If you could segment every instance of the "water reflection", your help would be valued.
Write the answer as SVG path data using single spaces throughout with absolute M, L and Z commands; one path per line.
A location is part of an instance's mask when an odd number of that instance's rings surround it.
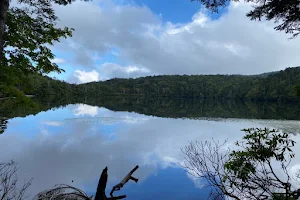
M 160 117 L 175 118 L 204 119 L 211 118 L 227 118 L 250 119 L 275 119 L 296 120 L 300 120 L 300 104 L 296 102 L 292 103 L 282 102 L 262 102 L 240 101 L 228 101 L 222 100 L 218 101 L 209 99 L 165 99 L 155 98 L 151 99 L 135 98 L 126 98 L 114 97 L 116 98 L 88 99 L 83 98 L 61 99 L 57 98 L 39 99 L 34 99 L 33 104 L 27 104 L 21 103 L 13 99 L 0 100 L 0 116 L 9 118 L 18 117 L 23 117 L 52 109 L 63 108 L 70 104 L 81 104 L 74 112 L 75 117 L 87 114 L 91 116 L 96 116 L 98 112 L 98 107 L 104 107 L 116 111 L 125 111 L 134 112 L 142 114 Z
M 108 165 L 109 175 L 108 190 L 122 179 L 125 174 L 138 164 L 140 168 L 135 175 L 141 181 L 137 184 L 128 184 L 120 194 L 127 194 L 128 199 L 198 199 L 208 194 L 208 189 L 202 188 L 203 184 L 190 176 L 178 166 L 183 162 L 183 156 L 180 150 L 183 146 L 187 145 L 189 141 L 213 139 L 223 141 L 228 138 L 228 147 L 243 136 L 242 128 L 267 126 L 284 129 L 296 132 L 300 132 L 300 125 L 298 121 L 259 120 L 232 119 L 222 120 L 206 120 L 202 118 L 197 119 L 163 118 L 128 112 L 116 112 L 105 108 L 83 104 L 77 104 L 28 116 L 24 118 L 18 118 L 10 119 L 7 129 L 0 139 L 0 150 L 6 153 L 0 155 L 2 161 L 14 159 L 19 162 L 19 176 L 21 180 L 34 177 L 33 185 L 30 189 L 30 194 L 35 194 L 43 189 L 50 188 L 55 184 L 60 183 L 73 184 L 91 194 L 95 192 L 99 176 L 104 167 Z M 299 158 L 296 153 L 295 162 L 290 166 L 300 165 Z M 298 145 L 294 152 L 300 152 Z
M 8 120 L 6 118 L 2 118 L 1 120 L 0 118 L 0 134 L 4 133 L 5 129 L 6 131 Z
M 92 117 L 97 115 L 98 113 L 98 107 L 94 106 L 90 106 L 85 104 L 79 104 L 73 111 L 74 116 L 78 116 L 87 115 L 92 116 Z

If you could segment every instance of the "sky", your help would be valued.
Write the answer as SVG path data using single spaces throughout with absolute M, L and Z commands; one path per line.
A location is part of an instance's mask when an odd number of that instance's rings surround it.
M 51 47 L 56 57 L 53 61 L 67 72 L 59 74 L 50 73 L 50 76 L 73 83 L 82 83 L 109 79 L 117 77 L 126 78 L 132 78 L 152 75 L 177 74 L 255 74 L 279 70 L 300 65 L 300 38 L 290 40 L 291 35 L 273 30 L 275 24 L 271 21 L 252 21 L 246 17 L 246 13 L 250 10 L 252 5 L 241 2 L 233 2 L 218 13 L 212 13 L 201 7 L 200 3 L 187 0 L 173 0 L 171 4 L 169 0 L 94 0 L 89 2 L 77 1 L 67 6 L 55 5 L 55 11 L 60 20 L 56 26 L 61 27 L 71 27 L 75 29 L 73 37 L 65 39 Z

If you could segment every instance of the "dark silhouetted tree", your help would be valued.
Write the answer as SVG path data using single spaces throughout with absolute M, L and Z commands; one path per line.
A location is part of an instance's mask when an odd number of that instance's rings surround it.
M 295 37 L 300 33 L 300 0 L 243 0 L 246 2 L 255 3 L 254 9 L 247 13 L 247 17 L 248 17 L 252 20 L 261 20 L 263 17 L 268 20 L 273 20 L 277 23 L 279 23 L 275 28 L 276 30 L 291 34 Z M 231 2 L 237 2 L 240 0 L 191 0 L 193 1 L 197 1 L 201 3 L 208 9 L 214 12 L 218 12 L 220 8 L 227 6 Z
M 60 73 L 64 70 L 60 68 L 50 60 L 54 59 L 54 55 L 48 45 L 53 45 L 54 42 L 59 42 L 61 38 L 65 38 L 72 35 L 73 29 L 67 28 L 58 28 L 56 25 L 58 18 L 55 14 L 53 6 L 54 3 L 62 5 L 66 5 L 72 2 L 72 0 L 19 0 L 16 2 L 20 5 L 12 6 L 9 5 L 10 0 L 0 0 L 0 75 L 0 90 L 3 90 L 3 87 L 11 87 L 15 89 L 14 87 L 22 77 L 30 73 L 45 73 L 56 72 Z

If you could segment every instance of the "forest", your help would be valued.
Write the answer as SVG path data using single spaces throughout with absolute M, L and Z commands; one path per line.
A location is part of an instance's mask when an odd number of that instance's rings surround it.
M 99 98 L 115 96 L 145 97 L 150 98 L 156 97 L 177 98 L 201 98 L 220 99 L 274 101 L 299 101 L 300 91 L 300 67 L 291 67 L 284 70 L 256 75 L 170 75 L 152 76 L 126 79 L 118 78 L 111 79 L 106 81 L 92 82 L 84 84 L 70 84 L 66 82 L 52 79 L 46 76 L 31 74 L 19 81 L 15 86 L 17 92 L 28 95 L 33 95 L 44 98 L 45 97 L 53 98 L 70 97 L 74 98 L 81 97 L 88 97 Z M 0 97 L 12 96 L 16 94 L 8 90 L 1 89 L 0 92 Z

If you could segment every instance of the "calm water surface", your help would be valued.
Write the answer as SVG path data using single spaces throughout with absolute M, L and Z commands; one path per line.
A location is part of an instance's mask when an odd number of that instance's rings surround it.
M 1 161 L 8 161 L 13 159 L 19 163 L 18 177 L 22 181 L 34 177 L 33 183 L 28 192 L 29 195 L 33 195 L 56 184 L 61 183 L 71 184 L 80 188 L 90 194 L 94 194 L 100 174 L 105 166 L 108 166 L 108 191 L 124 177 L 135 165 L 141 166 L 135 173 L 135 177 L 139 178 L 139 183 L 129 182 L 118 194 L 126 194 L 128 200 L 153 199 L 205 199 L 210 190 L 203 187 L 203 181 L 197 180 L 184 171 L 180 165 L 184 160 L 181 150 L 190 141 L 201 141 L 213 139 L 223 141 L 227 139 L 229 148 L 237 140 L 244 136 L 240 129 L 254 127 L 265 127 L 278 128 L 287 132 L 295 133 L 294 139 L 300 143 L 300 138 L 297 133 L 300 133 L 300 123 L 296 120 L 248 119 L 226 118 L 200 118 L 196 119 L 180 118 L 166 118 L 150 116 L 125 111 L 116 112 L 103 107 L 92 106 L 85 104 L 73 104 L 65 107 L 41 112 L 35 115 L 30 115 L 23 118 L 19 117 L 9 119 L 7 128 L 0 138 Z M 300 158 L 297 154 L 300 150 L 299 145 L 295 147 L 296 157 L 291 167 L 300 167 Z

